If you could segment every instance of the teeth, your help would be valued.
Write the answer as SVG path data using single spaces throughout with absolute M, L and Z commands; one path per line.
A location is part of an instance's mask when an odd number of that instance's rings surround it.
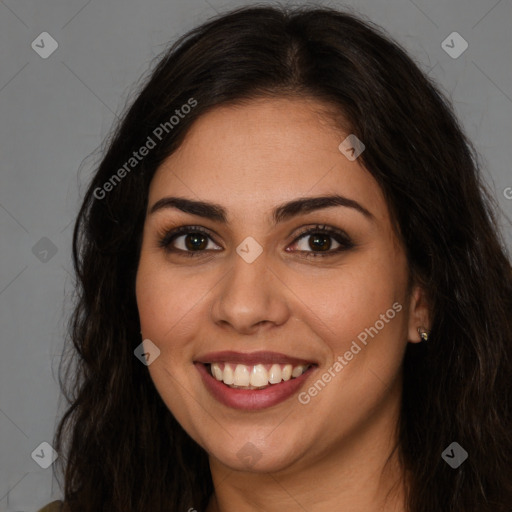
M 249 386 L 251 378 L 251 374 L 249 369 L 246 365 L 237 364 L 234 374 L 234 385 L 239 386 Z
M 274 384 L 280 383 L 282 379 L 282 375 L 281 366 L 277 364 L 273 364 L 271 367 L 268 375 L 268 379 L 269 383 Z
M 219 381 L 223 380 L 223 372 L 218 365 L 213 365 L 212 363 L 211 368 L 212 375 Z
M 225 365 L 224 371 L 222 372 L 221 379 L 224 383 L 230 385 L 234 383 L 234 376 L 233 371 L 230 365 Z
M 282 370 L 282 377 L 284 381 L 287 381 L 291 379 L 293 368 L 291 364 L 288 364 L 287 366 L 286 364 Z
M 291 377 L 295 378 L 299 376 L 303 373 L 302 368 L 303 367 L 297 366 L 295 368 L 294 366 L 291 372 Z
M 267 365 L 259 364 L 252 366 L 230 363 L 211 363 L 210 367 L 210 371 L 212 375 L 216 380 L 221 381 L 233 388 L 254 389 L 259 389 L 298 377 L 304 373 L 310 366 L 302 365 L 293 366 L 289 364 L 282 365 L 278 364 Z
M 259 364 L 259 365 L 254 366 L 252 371 L 250 375 L 250 385 L 256 387 L 266 386 L 268 383 L 268 373 L 263 365 Z

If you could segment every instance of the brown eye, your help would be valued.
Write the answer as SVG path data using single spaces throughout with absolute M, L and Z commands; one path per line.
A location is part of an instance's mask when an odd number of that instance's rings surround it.
M 213 240 L 206 230 L 197 226 L 184 226 L 167 233 L 160 239 L 158 245 L 167 252 L 172 253 L 179 253 L 188 256 L 195 256 L 200 255 L 206 251 L 208 246 L 208 242 Z
M 207 237 L 200 233 L 190 233 L 184 235 L 185 245 L 187 249 L 192 250 L 198 250 L 205 249 L 208 243 Z
M 308 235 L 308 242 L 309 247 L 313 250 L 318 250 L 322 252 L 330 249 L 332 244 L 330 236 L 325 234 L 316 234 L 314 235 Z
M 318 225 L 313 228 L 305 229 L 295 240 L 293 245 L 301 245 L 296 252 L 303 253 L 305 257 L 331 256 L 355 247 L 355 245 L 345 232 L 336 228 Z M 207 248 L 210 241 L 215 245 L 217 245 L 207 230 L 198 226 L 182 226 L 182 227 L 169 231 L 159 240 L 158 245 L 167 252 L 187 256 L 199 256 L 209 251 L 218 249 Z M 337 246 L 332 250 L 333 239 Z M 309 239 L 302 245 L 301 239 Z
M 305 230 L 295 239 L 294 244 L 299 245 L 300 239 L 307 239 L 307 243 L 303 244 L 299 251 L 306 253 L 306 257 L 330 256 L 355 247 L 355 245 L 351 240 L 346 233 L 335 228 L 317 225 L 316 227 Z M 338 246 L 331 250 L 333 238 Z

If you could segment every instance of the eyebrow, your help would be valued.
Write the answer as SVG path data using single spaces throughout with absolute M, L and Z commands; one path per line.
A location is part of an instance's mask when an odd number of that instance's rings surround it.
M 356 201 L 340 195 L 334 194 L 324 196 L 300 198 L 282 204 L 273 209 L 272 213 L 272 217 L 274 224 L 278 224 L 298 215 L 303 214 L 322 209 L 341 206 L 354 209 L 362 214 L 369 220 L 375 220 L 373 214 Z M 170 196 L 159 199 L 149 210 L 150 215 L 158 211 L 169 208 L 177 209 L 189 214 L 195 215 L 226 224 L 227 222 L 227 211 L 219 204 Z

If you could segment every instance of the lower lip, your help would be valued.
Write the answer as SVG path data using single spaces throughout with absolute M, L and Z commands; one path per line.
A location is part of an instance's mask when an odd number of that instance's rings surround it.
M 311 366 L 307 371 L 300 376 L 268 387 L 261 390 L 246 390 L 234 389 L 219 381 L 212 376 L 206 366 L 201 363 L 194 363 L 201 376 L 204 384 L 213 397 L 226 406 L 237 409 L 250 410 L 258 410 L 273 406 L 285 400 L 298 391 L 305 381 L 314 370 L 316 366 Z

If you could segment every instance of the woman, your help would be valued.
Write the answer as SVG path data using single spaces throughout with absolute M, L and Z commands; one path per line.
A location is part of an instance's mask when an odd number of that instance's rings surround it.
M 87 192 L 75 227 L 73 253 L 80 291 L 70 329 L 75 357 L 67 367 L 70 405 L 57 430 L 55 445 L 65 458 L 63 511 L 171 511 L 327 510 L 425 512 L 509 511 L 512 500 L 511 377 L 512 351 L 512 270 L 497 225 L 491 200 L 482 183 L 477 158 L 448 102 L 398 45 L 371 23 L 329 8 L 242 8 L 208 22 L 182 37 L 161 60 L 118 127 Z

